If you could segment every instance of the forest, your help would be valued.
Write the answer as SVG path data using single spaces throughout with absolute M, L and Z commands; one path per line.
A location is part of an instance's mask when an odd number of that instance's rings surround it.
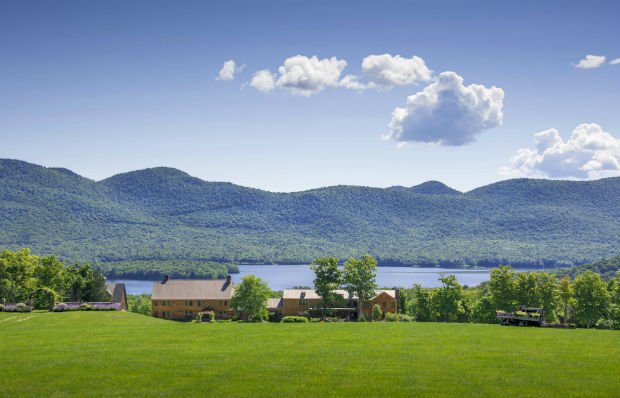
M 16 251 L 26 246 L 43 256 L 54 254 L 67 263 L 88 263 L 116 277 L 140 277 L 168 272 L 174 275 L 218 276 L 235 271 L 234 263 L 308 263 L 326 251 L 342 258 L 357 257 L 370 252 L 380 265 L 461 267 L 509 265 L 533 268 L 570 267 L 617 255 L 620 244 L 620 177 L 588 181 L 573 181 L 522 179 L 505 180 L 462 193 L 435 181 L 412 187 L 375 188 L 356 186 L 336 186 L 291 193 L 275 193 L 222 182 L 206 182 L 175 169 L 155 168 L 120 174 L 101 181 L 90 180 L 65 169 L 47 168 L 16 160 L 0 160 L 0 248 Z

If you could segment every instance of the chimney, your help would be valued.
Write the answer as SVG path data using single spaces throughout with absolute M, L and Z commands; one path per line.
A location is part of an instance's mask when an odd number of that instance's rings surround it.
M 231 275 L 227 275 L 226 282 L 228 284 L 230 284 L 232 282 L 232 278 Z
M 164 284 L 169 280 L 169 276 L 167 275 L 165 275 L 162 282 Z

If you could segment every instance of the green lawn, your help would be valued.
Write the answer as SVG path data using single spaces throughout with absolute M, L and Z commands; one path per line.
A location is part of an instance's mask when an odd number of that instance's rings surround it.
M 185 324 L 122 312 L 74 312 L 70 313 L 0 314 L 0 397 L 100 397 L 129 396 L 204 397 L 351 396 L 357 397 L 500 396 L 565 397 L 569 396 L 620 397 L 620 333 L 616 331 L 540 329 L 474 324 L 412 323 L 270 324 Z

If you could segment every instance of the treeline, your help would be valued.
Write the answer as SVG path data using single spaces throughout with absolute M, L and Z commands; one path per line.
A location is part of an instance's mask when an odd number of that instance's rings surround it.
M 544 272 L 516 272 L 509 266 L 500 266 L 491 270 L 490 280 L 472 288 L 461 286 L 454 275 L 442 275 L 439 279 L 443 286 L 436 288 L 426 288 L 416 285 L 409 289 L 400 289 L 401 301 L 400 310 L 412 316 L 418 321 L 471 322 L 482 323 L 498 323 L 496 311 L 514 312 L 519 306 L 543 308 L 545 320 L 551 322 L 572 323 L 582 327 L 595 326 L 599 328 L 620 329 L 620 271 L 606 282 L 600 275 L 588 270 L 576 277 L 572 283 L 568 275 L 559 280 L 555 275 Z
M 122 261 L 99 263 L 93 264 L 93 267 L 101 271 L 109 279 L 122 279 L 155 280 L 167 275 L 172 278 L 185 279 L 212 279 L 225 278 L 228 274 L 240 272 L 238 268 L 235 264 L 230 263 L 226 264 L 208 261 L 190 260 L 137 260 L 133 261 Z
M 0 299 L 9 303 L 29 303 L 31 299 L 36 309 L 50 309 L 55 302 L 64 301 L 106 302 L 110 299 L 105 288 L 105 279 L 101 273 L 86 264 L 67 265 L 59 260 L 53 255 L 46 257 L 40 257 L 30 254 L 30 249 L 23 249 L 16 252 L 5 250 L 0 254 Z
M 580 265 L 575 267 L 567 268 L 561 268 L 553 271 L 554 274 L 560 278 L 567 275 L 572 279 L 581 274 L 589 270 L 595 273 L 600 274 L 603 279 L 608 280 L 614 277 L 620 268 L 620 255 L 594 262 Z

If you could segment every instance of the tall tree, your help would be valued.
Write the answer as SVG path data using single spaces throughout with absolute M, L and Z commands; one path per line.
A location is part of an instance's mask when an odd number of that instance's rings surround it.
M 490 277 L 488 284 L 489 290 L 493 298 L 493 303 L 495 307 L 495 310 L 509 311 L 513 311 L 517 308 L 516 297 L 515 273 L 510 266 L 504 266 L 500 265 L 500 266 L 491 270 Z
M 565 275 L 560 281 L 558 289 L 558 296 L 560 300 L 561 304 L 563 308 L 563 323 L 567 324 L 569 304 L 573 296 L 573 289 L 568 275 Z
M 417 321 L 434 321 L 438 315 L 438 312 L 436 308 L 436 300 L 434 300 L 434 289 L 423 288 L 418 284 L 414 284 L 411 299 L 408 304 L 409 311 Z
M 520 272 L 516 274 L 515 288 L 517 304 L 528 307 L 538 307 L 540 304 L 537 299 L 536 294 L 536 274 L 529 272 Z
M 576 277 L 573 285 L 575 302 L 575 315 L 578 320 L 585 324 L 589 329 L 593 322 L 597 320 L 606 313 L 609 300 L 606 282 L 598 275 L 589 270 L 584 273 Z
M 545 272 L 533 272 L 530 274 L 534 275 L 536 283 L 535 288 L 536 303 L 543 308 L 544 317 L 546 321 L 553 321 L 556 319 L 555 314 L 555 310 L 557 306 L 558 288 L 557 278 L 555 276 Z
M 270 296 L 271 291 L 268 286 L 267 283 L 253 275 L 249 275 L 242 278 L 241 284 L 235 287 L 234 293 L 231 299 L 231 307 L 236 314 L 246 320 L 260 320 L 266 317 L 268 299 Z
M 442 282 L 442 287 L 438 289 L 435 295 L 438 305 L 438 309 L 441 317 L 447 322 L 457 319 L 459 312 L 463 310 L 462 303 L 462 288 L 454 275 L 445 276 L 443 272 L 438 280 Z
M 334 304 L 338 299 L 338 295 L 334 292 L 340 286 L 342 279 L 342 273 L 338 266 L 338 259 L 334 257 L 322 257 L 315 260 L 310 266 L 315 273 L 314 285 L 316 293 L 321 297 L 322 318 L 325 319 L 326 311 L 329 312 Z
M 25 248 L 15 252 L 4 250 L 0 256 L 0 298 L 8 299 L 11 302 L 26 302 L 29 298 L 30 294 L 36 287 L 36 280 L 34 276 L 35 269 L 40 259 L 36 256 L 31 254 L 29 249 Z
M 377 287 L 376 282 L 376 267 L 377 261 L 371 256 L 365 253 L 360 260 L 350 257 L 344 265 L 343 280 L 343 284 L 345 288 L 351 295 L 356 294 L 358 297 L 358 315 L 362 313 L 362 304 L 375 296 L 375 291 Z

